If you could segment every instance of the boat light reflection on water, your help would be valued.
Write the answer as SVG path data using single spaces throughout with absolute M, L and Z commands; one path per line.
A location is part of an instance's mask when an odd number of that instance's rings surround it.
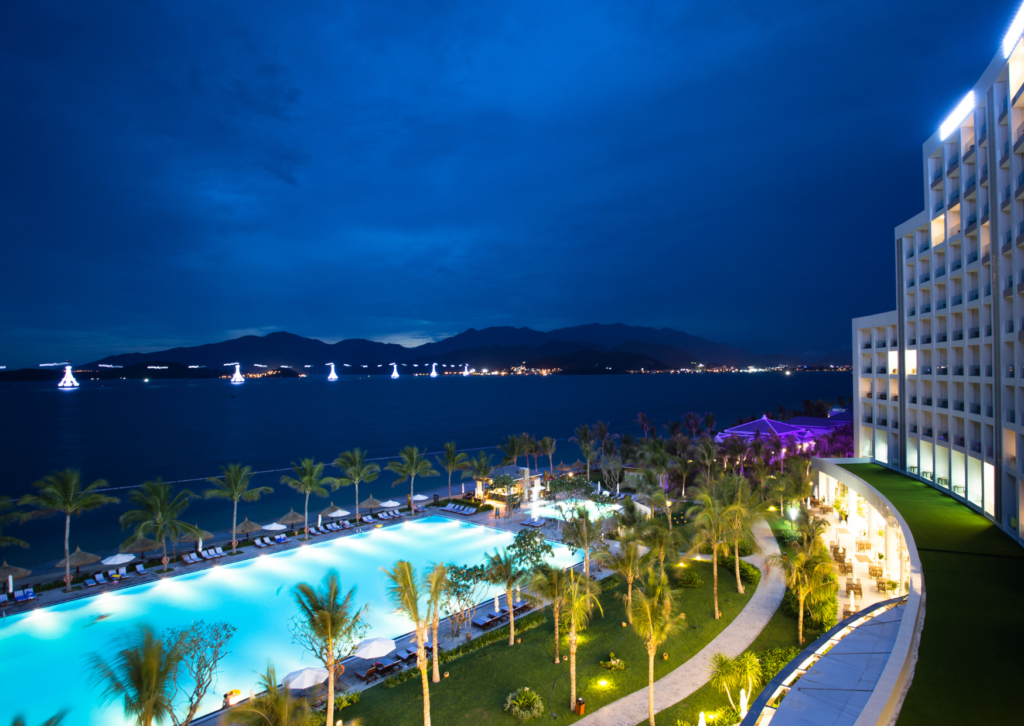
M 292 591 L 297 582 L 319 583 L 329 570 L 336 569 L 344 589 L 356 587 L 356 605 L 368 605 L 369 636 L 393 638 L 411 631 L 411 624 L 389 604 L 382 567 L 392 567 L 398 559 L 408 559 L 419 573 L 431 563 L 444 562 L 465 565 L 480 564 L 487 553 L 510 545 L 513 533 L 435 516 L 336 539 L 312 540 L 309 545 L 237 562 L 222 562 L 208 569 L 155 580 L 131 587 L 0 619 L 0 683 L 17 684 L 17 689 L 6 691 L 1 711 L 25 714 L 26 723 L 41 723 L 61 709 L 70 710 L 61 726 L 84 726 L 91 724 L 128 725 L 118 704 L 102 707 L 87 665 L 92 652 L 110 659 L 136 626 L 147 624 L 158 630 L 186 627 L 195 620 L 231 622 L 238 630 L 199 714 L 208 713 L 220 707 L 219 695 L 235 688 L 245 693 L 256 687 L 259 674 L 271 658 L 279 675 L 316 664 L 291 639 L 287 624 L 297 612 Z M 557 544 L 552 562 L 565 567 L 581 559 Z M 25 674 L 49 673 L 58 662 L 61 666 L 61 688 L 54 688 L 52 679 L 29 677 Z M 495 587 L 482 594 L 481 601 L 492 598 L 501 588 Z

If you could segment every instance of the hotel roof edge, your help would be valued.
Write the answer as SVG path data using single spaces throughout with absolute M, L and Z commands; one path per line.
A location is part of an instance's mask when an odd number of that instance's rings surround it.
M 894 228 L 894 237 L 897 241 L 905 235 L 909 234 L 927 224 L 930 220 L 927 210 L 923 210 Z

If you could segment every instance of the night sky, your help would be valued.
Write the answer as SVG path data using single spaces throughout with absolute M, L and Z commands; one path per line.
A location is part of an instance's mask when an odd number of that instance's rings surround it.
M 769 353 L 848 348 L 851 318 L 895 307 L 892 227 L 922 210 L 921 146 L 991 61 L 1017 7 L 1007 0 L 971 6 L 958 2 L 509 2 L 44 2 L 6 2 L 0 12 L 0 364 L 10 367 L 220 340 L 242 334 L 284 330 L 331 341 L 354 336 L 412 344 L 491 324 L 552 328 L 595 321 L 667 326 Z

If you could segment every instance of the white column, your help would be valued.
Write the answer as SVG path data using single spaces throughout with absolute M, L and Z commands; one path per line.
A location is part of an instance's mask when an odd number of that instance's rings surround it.
M 896 527 L 888 522 L 886 522 L 884 544 L 884 559 L 885 571 L 888 577 L 891 579 L 894 571 L 893 559 L 896 555 Z
M 866 503 L 868 508 L 867 527 L 867 542 L 872 543 L 872 550 L 869 556 L 873 558 L 875 557 L 876 535 L 875 531 L 877 527 L 876 522 L 876 513 L 874 507 L 869 504 L 871 503 Z

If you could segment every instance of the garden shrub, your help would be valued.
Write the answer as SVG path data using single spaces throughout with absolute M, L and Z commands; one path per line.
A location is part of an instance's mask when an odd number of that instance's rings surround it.
M 543 699 L 538 694 L 527 687 L 523 687 L 508 695 L 504 708 L 519 724 L 531 719 L 540 717 L 544 712 L 544 706 Z
M 696 570 L 692 568 L 684 568 L 681 573 L 677 578 L 677 584 L 682 587 L 687 588 L 700 588 L 704 586 L 704 582 L 700 577 Z
M 740 555 L 741 557 L 745 557 L 754 554 L 754 548 L 752 543 L 745 541 L 741 541 L 739 545 Z M 710 544 L 703 544 L 700 549 L 701 554 L 709 555 L 712 554 L 712 548 Z M 727 544 L 730 555 L 733 552 L 734 548 L 731 542 Z M 724 551 L 721 545 L 719 549 L 720 554 Z
M 599 661 L 599 665 L 606 670 L 615 671 L 623 670 L 626 668 L 626 664 L 621 658 L 616 658 L 613 652 L 609 654 L 609 659 L 606 661 Z
M 838 620 L 838 581 L 836 575 L 832 572 L 831 584 L 814 595 L 806 599 L 804 605 L 804 621 L 805 637 L 817 636 L 827 631 L 836 625 Z M 787 588 L 782 605 L 784 614 L 789 618 L 798 619 L 798 613 L 799 601 L 795 594 Z
M 707 723 L 712 724 L 721 724 L 724 726 L 732 726 L 736 724 L 740 724 L 742 720 L 738 711 L 727 706 L 713 711 L 705 712 Z M 693 722 L 677 719 L 674 726 L 696 726 Z
M 761 571 L 755 566 L 740 559 L 740 577 L 741 581 L 757 586 L 761 578 Z M 730 556 L 725 556 L 719 552 L 718 562 L 719 566 L 728 569 L 731 573 L 735 573 L 735 565 L 734 558 Z
M 802 534 L 798 531 L 794 531 L 787 529 L 775 530 L 776 538 L 783 548 L 788 547 L 792 545 L 803 541 Z
M 466 654 L 500 641 L 507 641 L 509 636 L 509 627 L 507 624 L 487 632 L 472 640 L 450 649 L 441 651 L 438 657 L 439 664 L 446 664 Z M 517 617 L 515 623 L 517 635 L 542 625 L 547 622 L 547 614 L 543 611 L 538 611 L 521 617 Z M 419 675 L 418 669 L 414 666 L 387 678 L 381 682 L 384 687 L 393 688 Z
M 789 662 L 795 658 L 802 652 L 800 648 L 795 646 L 788 646 L 784 647 L 779 647 L 758 651 L 756 655 L 762 670 L 762 678 L 764 683 L 766 683 L 776 676 Z

